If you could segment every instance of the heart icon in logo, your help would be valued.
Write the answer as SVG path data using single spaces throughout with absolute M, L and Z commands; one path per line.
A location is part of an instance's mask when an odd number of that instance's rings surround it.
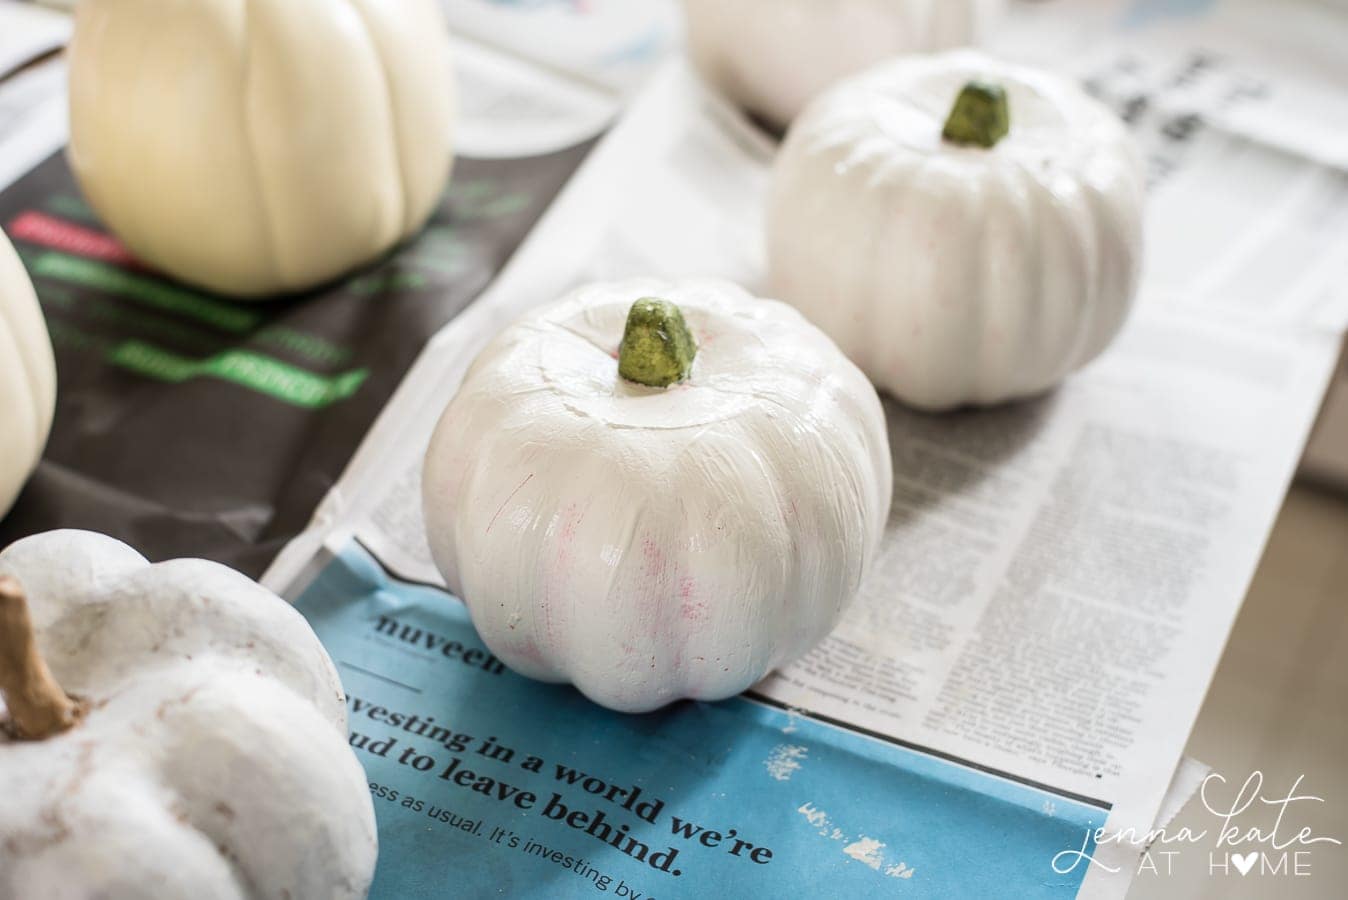
M 1257 851 L 1251 851 L 1244 855 L 1236 854 L 1230 854 L 1230 861 L 1240 873 L 1242 877 L 1248 874 L 1260 856 Z

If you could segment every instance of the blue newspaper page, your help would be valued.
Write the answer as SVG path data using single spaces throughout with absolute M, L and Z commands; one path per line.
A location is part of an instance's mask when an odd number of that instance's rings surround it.
M 366 769 L 379 825 L 380 857 L 372 898 L 472 897 L 579 898 L 605 894 L 634 898 L 729 896 L 1075 897 L 1086 870 L 1060 858 L 1103 822 L 1108 811 L 1089 803 L 758 702 L 740 698 L 716 704 L 683 702 L 641 717 L 617 714 L 596 706 L 570 687 L 533 682 L 507 670 L 478 640 L 462 603 L 443 590 L 397 580 L 354 540 L 326 563 L 296 603 L 336 660 L 346 687 L 351 744 Z

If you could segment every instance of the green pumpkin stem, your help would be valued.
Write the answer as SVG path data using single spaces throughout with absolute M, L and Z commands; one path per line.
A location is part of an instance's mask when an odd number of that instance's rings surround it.
M 664 388 L 685 380 L 691 371 L 697 348 L 679 307 L 670 301 L 656 298 L 644 298 L 636 301 L 629 310 L 618 358 L 618 372 L 624 379 L 650 387 Z
M 77 724 L 84 712 L 84 705 L 68 696 L 55 680 L 38 650 L 25 594 L 19 582 L 12 577 L 0 576 L 0 695 L 4 700 L 9 717 L 9 723 L 0 722 L 16 739 L 41 740 L 63 732 Z
M 992 148 L 1010 132 L 1010 121 L 1008 103 L 1005 91 L 1001 85 L 974 79 L 963 86 L 943 127 L 943 138 L 957 144 Z

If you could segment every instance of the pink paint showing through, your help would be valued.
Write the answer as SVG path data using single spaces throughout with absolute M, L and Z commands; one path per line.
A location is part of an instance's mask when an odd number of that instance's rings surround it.
M 556 598 L 565 598 L 573 559 L 573 549 L 578 528 L 583 521 L 584 515 L 579 506 L 574 502 L 566 505 L 560 512 L 562 522 L 553 554 L 543 578 L 543 595 L 542 608 L 545 635 L 550 646 L 556 646 L 556 625 L 554 611 L 557 607 Z
M 645 575 L 652 580 L 660 578 L 664 575 L 666 564 L 666 557 L 662 548 L 651 537 L 647 536 L 642 539 L 642 549 L 645 562 Z
M 679 581 L 680 612 L 683 620 L 689 623 L 701 623 L 707 621 L 709 612 L 706 600 L 697 594 L 697 582 L 692 576 L 682 576 Z
M 509 654 L 514 657 L 534 664 L 542 668 L 548 667 L 540 650 L 534 640 L 528 640 L 524 642 L 507 645 L 504 649 Z

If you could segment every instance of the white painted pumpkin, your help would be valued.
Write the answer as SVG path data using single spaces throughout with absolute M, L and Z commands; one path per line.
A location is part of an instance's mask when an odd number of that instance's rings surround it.
M 1120 329 L 1134 299 L 1141 257 L 1144 177 L 1136 147 L 1121 121 L 1063 77 L 991 60 L 973 50 L 885 64 L 846 82 L 819 99 L 793 126 L 774 166 L 767 221 L 772 290 L 826 331 L 878 387 L 915 406 L 934 409 L 997 402 L 1040 393 L 1101 353 Z M 1003 87 L 1010 131 L 990 147 L 943 138 L 943 125 L 965 83 L 981 79 Z
M 0 554 L 0 609 L 0 685 L 8 705 L 8 727 L 27 736 L 0 740 L 0 897 L 233 900 L 289 897 L 295 900 L 364 897 L 377 855 L 375 825 L 366 779 L 347 744 L 344 696 L 331 661 L 301 616 L 274 595 L 231 569 L 197 559 L 151 564 L 117 540 L 87 532 L 57 531 L 20 540 Z
M 699 72 L 741 106 L 779 127 L 790 123 L 812 98 L 841 78 L 893 56 L 934 51 L 976 43 L 1000 11 L 1004 0 L 684 0 L 689 51 Z
M 20 259 L 4 234 L 0 231 L 0 435 L 0 517 L 8 511 L 37 463 L 46 441 L 54 413 L 56 378 L 52 349 L 40 307 L 31 282 Z
M 832 629 L 873 558 L 889 508 L 892 476 L 883 412 L 874 389 L 825 336 L 784 304 L 755 299 L 739 288 L 720 281 L 665 282 L 650 279 L 586 286 L 508 327 L 479 355 L 440 421 L 427 453 L 423 475 L 424 514 L 432 553 L 450 588 L 465 600 L 482 640 L 509 666 L 534 679 L 571 682 L 594 701 L 620 711 L 647 711 L 679 698 L 720 699 L 745 690 L 772 669 L 802 654 Z M 618 350 L 634 300 L 659 297 L 680 307 L 698 351 L 687 380 L 666 388 L 645 387 L 619 376 Z M 673 334 L 663 324 L 650 334 Z
M 168 3 L 157 0 L 82 0 L 78 7 L 70 60 L 71 164 L 93 208 L 137 256 L 179 278 L 224 293 L 247 297 L 299 290 L 327 281 L 380 255 L 424 224 L 445 187 L 451 163 L 455 105 L 448 34 L 435 0 L 197 0 Z

